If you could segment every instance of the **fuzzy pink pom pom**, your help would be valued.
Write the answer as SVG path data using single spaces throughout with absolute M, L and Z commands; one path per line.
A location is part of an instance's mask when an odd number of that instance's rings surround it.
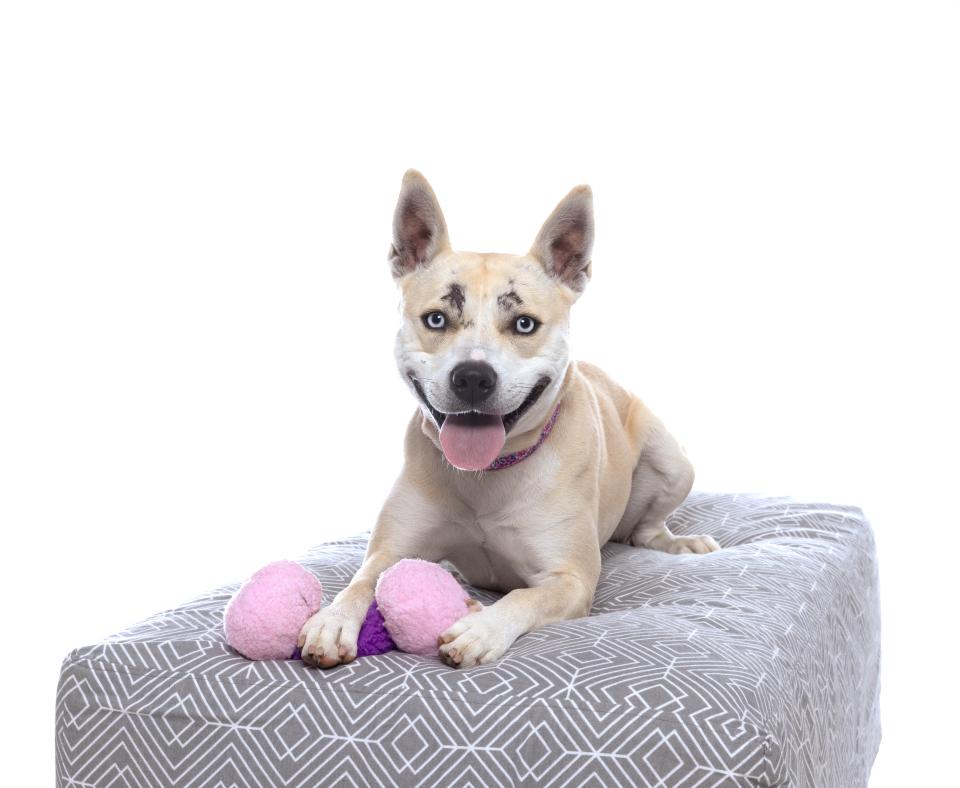
M 296 648 L 299 634 L 304 623 L 322 606 L 322 586 L 313 574 L 295 562 L 282 560 L 267 565 L 259 570 L 240 587 L 226 607 L 224 618 L 224 628 L 228 644 L 246 657 L 253 660 L 290 659 Z
M 466 604 L 469 596 L 450 572 L 438 564 L 418 559 L 403 559 L 382 573 L 377 584 L 375 596 L 387 629 L 399 649 L 406 652 L 429 656 L 438 654 L 437 637 L 456 621 L 471 612 Z

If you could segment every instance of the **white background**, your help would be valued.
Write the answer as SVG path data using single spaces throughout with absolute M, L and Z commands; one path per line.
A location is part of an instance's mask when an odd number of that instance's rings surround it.
M 955 750 L 957 529 L 956 286 L 960 206 L 960 30 L 956 5 L 923 3 L 673 3 L 618 13 L 584 3 L 329 5 L 6 3 L 0 16 L 0 526 L 3 562 L 3 783 L 48 786 L 53 780 L 53 702 L 59 664 L 68 651 L 314 543 L 369 527 L 400 463 L 400 437 L 414 406 L 392 363 L 397 298 L 385 263 L 392 209 L 403 170 L 415 165 L 433 181 L 457 248 L 524 252 L 556 201 L 577 182 L 594 186 L 597 217 L 594 279 L 572 317 L 575 354 L 600 364 L 660 412 L 694 457 L 700 489 L 794 494 L 862 505 L 877 529 L 883 582 L 883 743 L 872 786 L 939 785 Z

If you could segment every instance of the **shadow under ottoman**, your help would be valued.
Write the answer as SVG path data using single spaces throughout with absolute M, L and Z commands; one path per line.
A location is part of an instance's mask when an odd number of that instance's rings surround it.
M 236 584 L 155 616 L 99 644 L 73 650 L 63 662 L 56 706 L 57 785 L 104 786 L 563 785 L 578 786 L 865 786 L 879 743 L 879 614 L 875 553 L 871 530 L 859 509 L 785 499 L 694 493 L 668 523 L 675 532 L 712 534 L 725 549 L 707 556 L 675 556 L 613 543 L 603 549 L 603 572 L 590 617 L 543 627 L 521 638 L 497 664 L 457 671 L 434 659 L 394 652 L 323 672 L 295 661 L 248 662 L 225 645 L 221 613 Z M 346 584 L 361 561 L 366 538 L 359 537 L 316 547 L 301 561 L 321 579 L 328 600 Z M 485 602 L 496 595 L 476 591 Z

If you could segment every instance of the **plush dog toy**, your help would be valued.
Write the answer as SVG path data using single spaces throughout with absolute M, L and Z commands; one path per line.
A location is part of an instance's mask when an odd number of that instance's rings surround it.
M 380 654 L 396 648 L 406 652 L 429 656 L 438 654 L 438 636 L 457 620 L 478 607 L 450 573 L 437 563 L 415 559 L 404 559 L 383 572 L 377 584 L 374 600 L 369 608 L 358 637 L 358 657 Z M 241 586 L 227 605 L 224 617 L 224 628 L 228 644 L 244 656 L 252 660 L 299 659 L 301 655 L 296 645 L 302 625 L 322 606 L 322 585 L 309 571 L 293 561 L 277 561 L 262 568 Z
M 473 610 L 480 604 L 473 602 L 451 573 L 436 563 L 417 559 L 403 559 L 381 573 L 376 589 L 374 605 L 378 605 L 383 617 L 384 625 L 399 649 L 405 652 L 428 656 L 438 656 L 438 637 L 455 622 Z

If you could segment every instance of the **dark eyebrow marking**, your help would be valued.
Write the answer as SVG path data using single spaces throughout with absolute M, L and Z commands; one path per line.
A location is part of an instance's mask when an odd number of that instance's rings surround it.
M 497 302 L 500 308 L 504 310 L 508 310 L 512 307 L 518 307 L 523 305 L 523 300 L 513 289 L 498 296 Z
M 453 307 L 457 309 L 458 313 L 462 316 L 465 299 L 463 288 L 459 283 L 452 283 L 449 287 L 448 292 L 439 300 L 447 302 Z

